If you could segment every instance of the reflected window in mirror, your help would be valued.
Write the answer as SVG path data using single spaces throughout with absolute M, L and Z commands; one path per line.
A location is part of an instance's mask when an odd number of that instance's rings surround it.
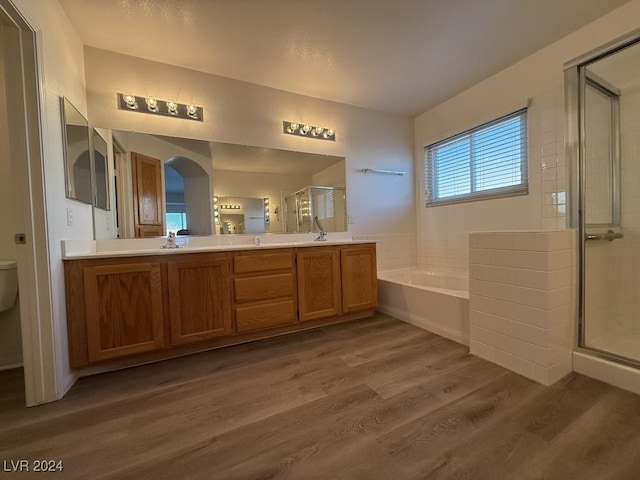
M 188 229 L 187 216 L 185 202 L 185 179 L 179 172 L 170 165 L 165 163 L 164 166 L 164 177 L 165 193 L 166 211 L 165 215 L 166 219 L 166 233 L 176 233 Z

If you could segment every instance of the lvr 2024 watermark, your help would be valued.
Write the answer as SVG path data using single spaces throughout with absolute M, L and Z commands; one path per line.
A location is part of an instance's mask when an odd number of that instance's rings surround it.
M 28 472 L 43 473 L 60 472 L 64 469 L 62 460 L 29 460 L 22 459 L 18 460 L 3 460 L 3 472 Z

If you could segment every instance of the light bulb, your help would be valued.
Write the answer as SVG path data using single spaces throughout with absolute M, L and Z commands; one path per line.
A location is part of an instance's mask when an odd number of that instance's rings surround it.
M 127 94 L 123 94 L 122 97 L 127 106 L 132 109 L 137 109 L 138 107 L 137 103 L 136 102 L 136 97 L 133 95 Z
M 157 107 L 157 100 L 153 97 L 147 97 L 145 100 L 149 110 L 155 112 L 158 110 Z
M 193 104 L 191 104 L 187 106 L 187 112 L 189 116 L 196 118 L 197 116 L 197 106 Z
M 335 135 L 335 131 L 333 129 L 330 129 L 326 130 L 323 136 L 325 137 L 323 138 L 329 138 L 334 136 Z
M 168 112 L 173 115 L 177 114 L 178 104 L 175 102 L 171 100 L 168 100 L 166 103 Z
M 313 136 L 317 136 L 321 134 L 324 130 L 324 128 L 322 127 L 317 127 L 312 131 Z
M 299 124 L 295 123 L 290 123 L 287 129 L 288 133 L 295 133 L 295 131 L 299 128 Z
M 304 125 L 301 130 L 304 131 L 304 135 L 305 134 L 309 133 L 312 129 L 313 127 L 310 125 Z

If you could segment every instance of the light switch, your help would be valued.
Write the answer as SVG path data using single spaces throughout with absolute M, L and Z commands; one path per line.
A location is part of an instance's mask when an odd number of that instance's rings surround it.
M 67 225 L 69 226 L 73 226 L 73 211 L 71 208 L 67 208 L 66 211 L 67 221 Z

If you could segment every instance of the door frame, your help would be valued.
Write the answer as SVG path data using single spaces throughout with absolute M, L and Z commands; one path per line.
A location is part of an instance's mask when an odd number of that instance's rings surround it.
M 9 126 L 9 133 L 14 141 L 10 144 L 12 177 L 15 186 L 13 211 L 15 232 L 25 233 L 27 243 L 16 246 L 19 282 L 19 293 L 26 404 L 30 406 L 57 400 L 60 392 L 57 376 L 57 363 L 53 325 L 50 266 L 42 140 L 45 120 L 42 116 L 42 107 L 45 94 L 42 42 L 42 33 L 32 18 L 28 18 L 18 0 L 0 0 L 0 14 L 14 26 L 17 31 L 10 40 L 15 57 L 11 61 L 12 77 L 7 84 L 7 111 L 22 112 L 24 117 L 12 119 Z

